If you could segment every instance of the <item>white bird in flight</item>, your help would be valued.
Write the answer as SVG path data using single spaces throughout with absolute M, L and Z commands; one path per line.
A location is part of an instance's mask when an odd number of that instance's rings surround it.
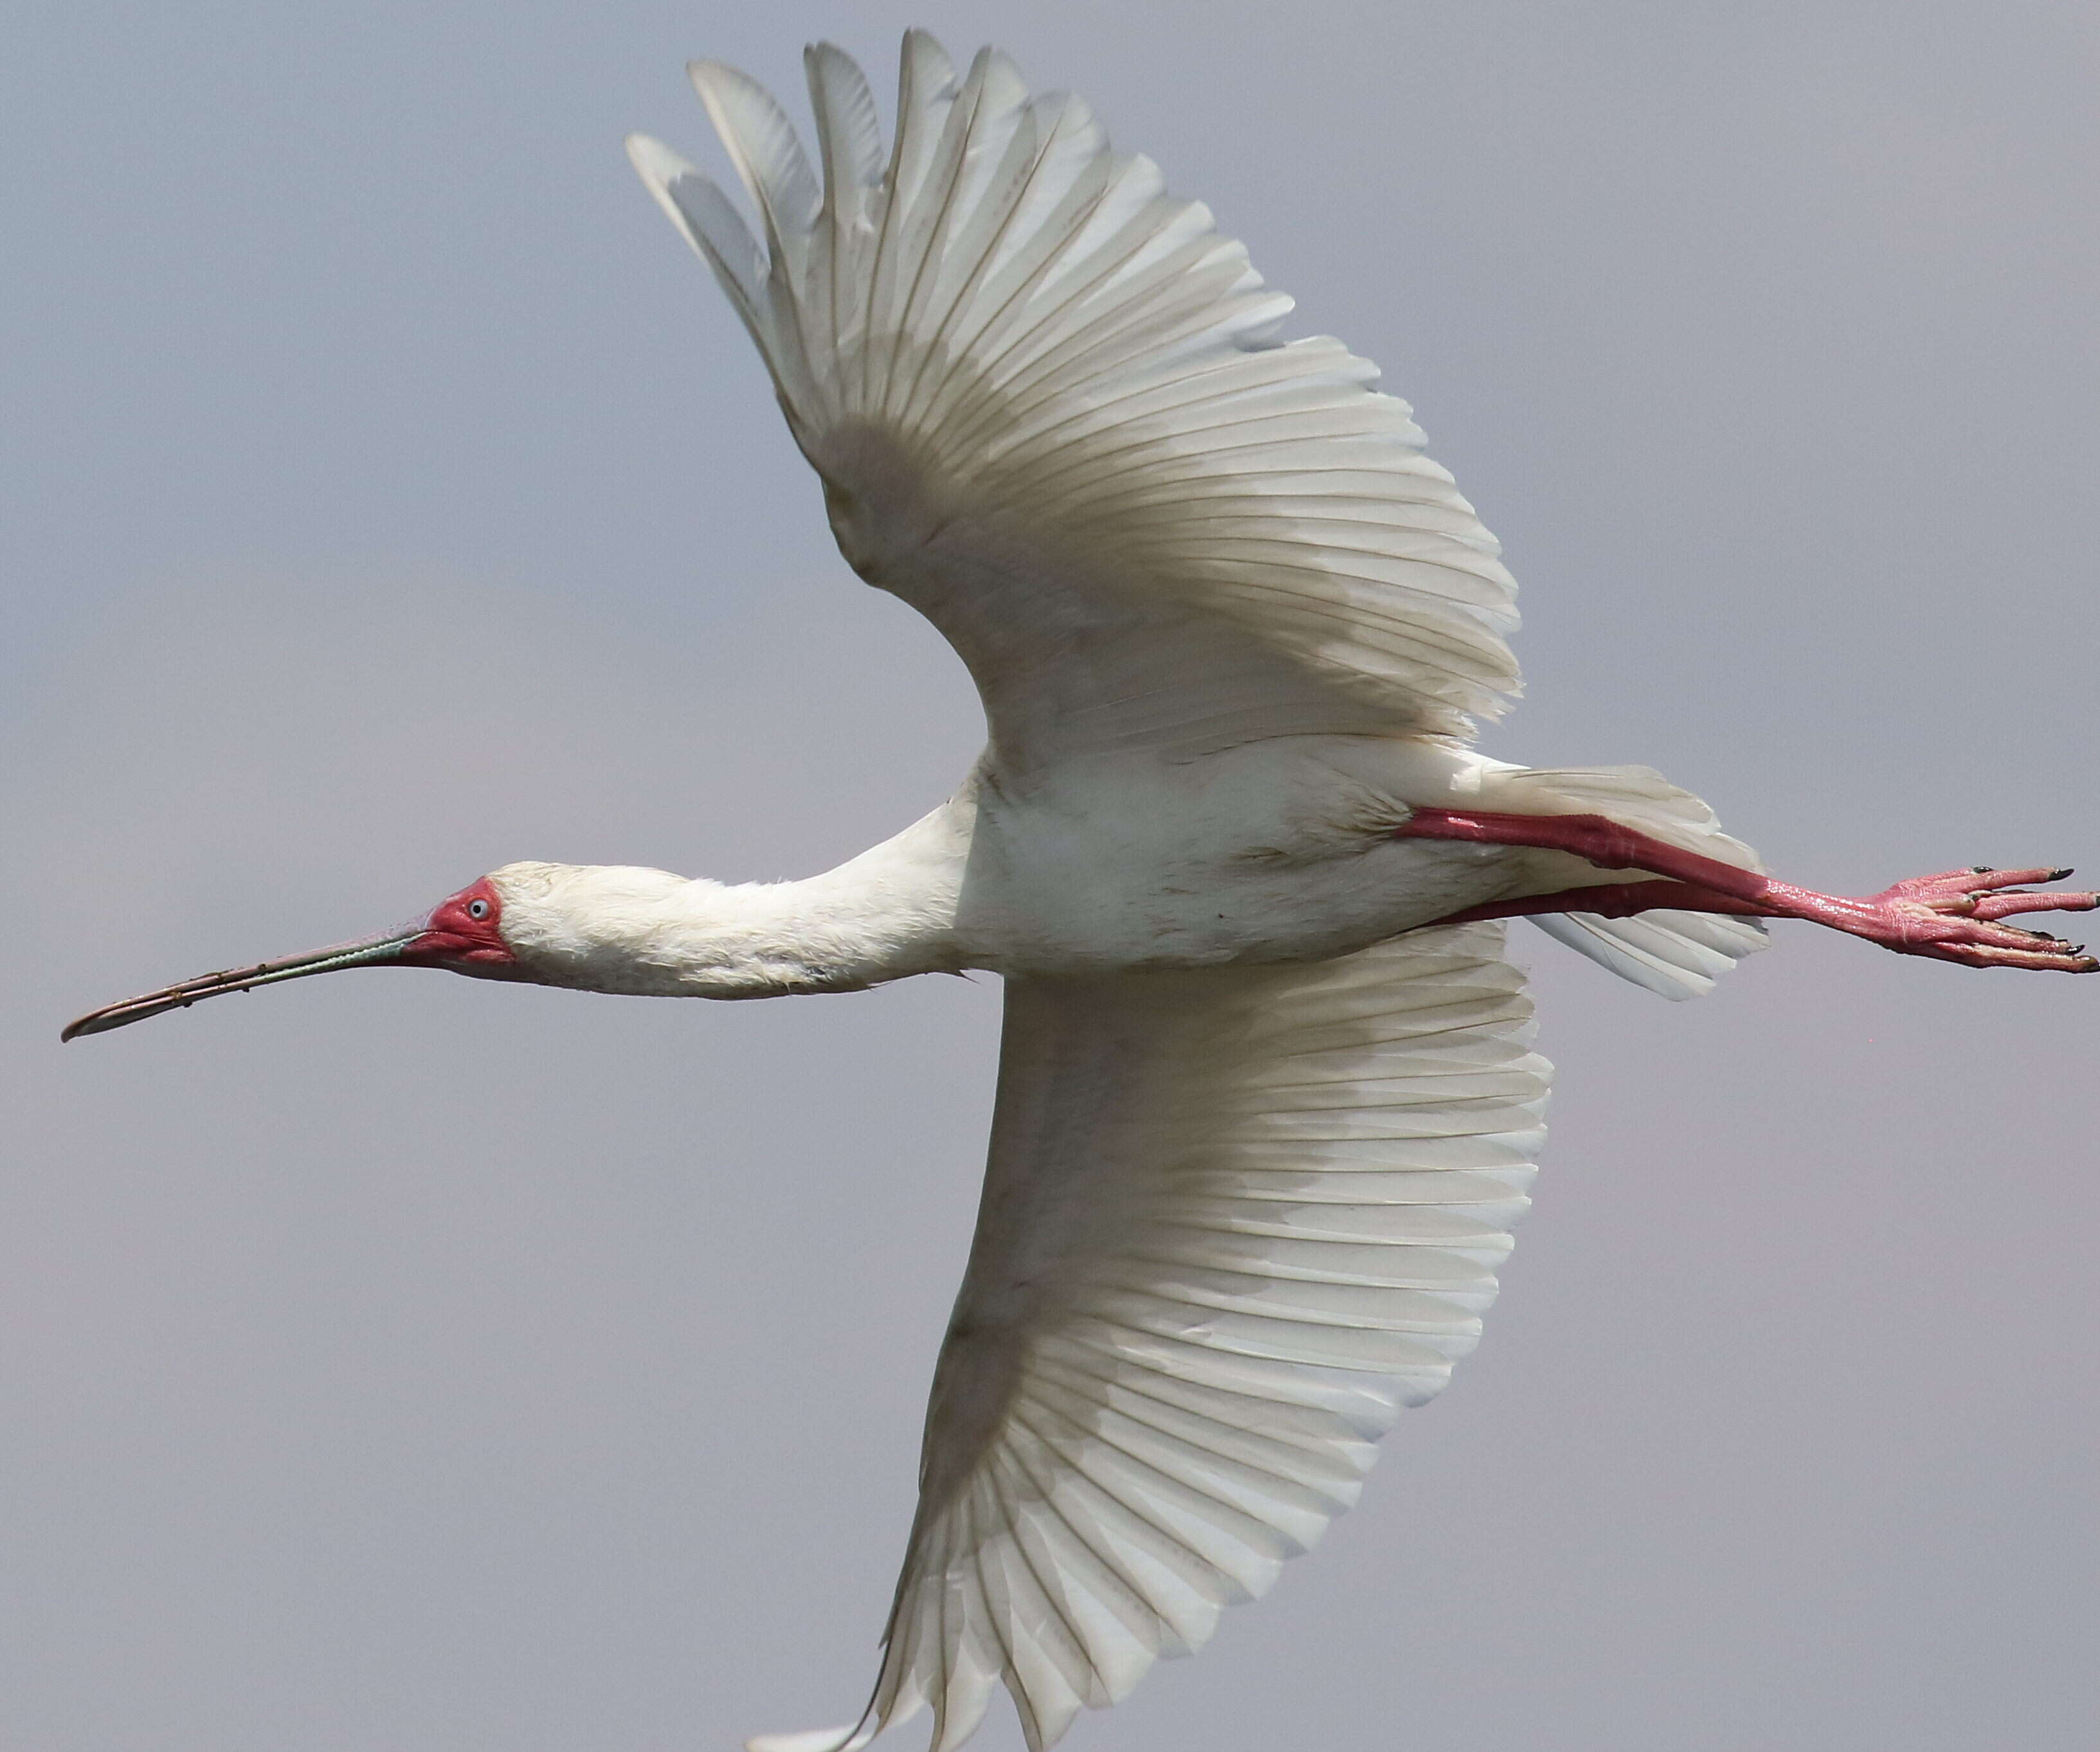
M 997 1100 L 979 1223 L 931 1388 L 916 1510 L 871 1702 L 853 1728 L 753 1739 L 760 1752 L 840 1752 L 929 1707 L 936 1752 L 966 1739 L 1003 1682 L 1033 1749 L 1127 1693 L 1158 1657 L 1192 1651 L 1357 1498 L 1378 1436 L 1472 1347 L 1534 1171 L 1548 1077 L 1501 919 L 1528 914 L 1562 942 L 1664 996 L 1693 996 L 1763 940 L 1761 919 L 1807 919 L 1904 952 L 1974 966 L 2095 972 L 2079 947 L 2001 922 L 2014 914 L 2093 908 L 2094 894 L 2029 890 L 2067 871 L 1962 869 L 1847 899 L 1772 880 L 1702 802 L 1646 768 L 1522 769 L 1474 752 L 1470 737 L 1515 694 L 1513 583 L 1489 535 L 1371 365 L 1331 338 L 1277 339 L 1289 307 L 1199 204 L 1169 196 L 1152 161 L 1117 153 L 1079 99 L 1031 95 L 1008 59 L 987 49 L 961 79 L 929 35 L 906 36 L 892 143 L 858 66 L 828 44 L 806 51 L 818 163 L 763 89 L 726 65 L 690 69 L 760 222 L 756 236 L 717 185 L 661 143 L 636 136 L 632 160 L 751 331 L 854 570 L 924 612 L 962 655 L 982 696 L 988 745 L 951 799 L 893 838 L 809 880 L 732 886 L 641 868 L 511 863 L 408 925 L 352 944 L 208 975 L 90 1013 L 65 1034 L 95 1033 L 225 992 L 353 966 L 414 965 L 596 991 L 739 999 L 858 990 L 915 973 L 986 969 L 1006 982 Z

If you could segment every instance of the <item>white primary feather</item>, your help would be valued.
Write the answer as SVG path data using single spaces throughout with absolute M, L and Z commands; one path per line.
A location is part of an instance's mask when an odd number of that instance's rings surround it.
M 1033 1748 L 1054 1742 L 1079 1710 L 1119 1700 L 1158 1658 L 1200 1646 L 1227 1604 L 1264 1592 L 1282 1564 L 1355 1501 L 1376 1440 L 1402 1407 L 1431 1397 L 1476 1341 L 1541 1144 L 1548 1066 L 1531 1050 L 1531 1010 L 1496 923 L 1422 932 L 1321 965 L 1011 981 L 988 1176 L 968 1268 L 937 1371 L 922 1456 L 921 1496 L 869 1714 L 856 1732 L 753 1740 L 765 1752 L 857 1745 L 926 1706 L 936 1713 L 935 1752 L 960 1743 L 1004 1682 Z

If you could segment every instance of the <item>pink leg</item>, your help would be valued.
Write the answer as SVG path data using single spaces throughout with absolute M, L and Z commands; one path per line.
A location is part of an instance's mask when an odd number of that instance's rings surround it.
M 1895 951 L 1980 967 L 2002 966 L 2078 972 L 2100 972 L 2100 961 L 2056 938 L 1997 923 L 2009 916 L 2036 911 L 2092 910 L 2100 901 L 2093 893 L 2033 893 L 2019 885 L 2059 880 L 2071 872 L 2066 869 L 1965 870 L 1901 881 L 1876 895 L 1859 898 L 1821 894 L 1675 848 L 1598 815 L 1542 816 L 1417 810 L 1396 836 L 1536 847 L 1571 853 L 1604 869 L 1642 869 L 1668 880 L 1576 889 L 1469 910 L 1456 920 L 1565 911 L 1593 911 L 1616 917 L 1657 907 L 1804 919 L 1866 938 Z

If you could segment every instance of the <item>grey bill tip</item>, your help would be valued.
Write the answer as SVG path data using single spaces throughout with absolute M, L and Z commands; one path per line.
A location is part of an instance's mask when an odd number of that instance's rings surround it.
M 203 999 L 289 980 L 362 965 L 381 965 L 398 960 L 422 931 L 420 925 L 298 955 L 205 974 L 91 1011 L 67 1025 L 61 1031 L 61 1041 L 103 1032 L 188 1006 Z

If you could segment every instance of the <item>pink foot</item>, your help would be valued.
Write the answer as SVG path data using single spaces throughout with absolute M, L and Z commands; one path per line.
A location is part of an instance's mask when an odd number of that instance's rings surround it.
M 1879 943 L 1896 952 L 1922 955 L 1977 967 L 2010 967 L 2083 973 L 2100 971 L 2100 960 L 2082 952 L 2085 948 L 2049 935 L 1997 923 L 2008 916 L 2036 912 L 2089 911 L 2100 905 L 2100 897 L 2090 893 L 2033 891 L 2023 885 L 2060 880 L 2071 872 L 2067 869 L 2036 868 L 2003 871 L 1979 867 L 1900 881 L 1874 896 L 1859 898 L 1824 895 L 1772 881 L 1760 898 L 1778 915 L 1809 919 Z

